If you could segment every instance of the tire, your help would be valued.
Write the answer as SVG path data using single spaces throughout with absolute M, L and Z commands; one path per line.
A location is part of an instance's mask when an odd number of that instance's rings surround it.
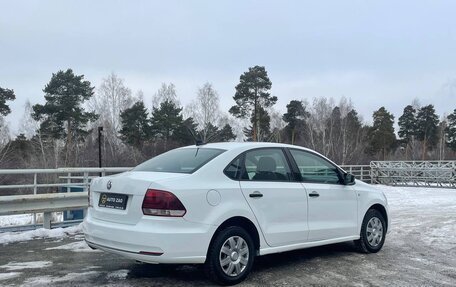
M 385 241 L 386 233 L 386 222 L 383 216 L 379 211 L 374 209 L 369 209 L 366 213 L 363 220 L 361 228 L 360 236 L 359 240 L 354 241 L 357 248 L 360 252 L 365 253 L 375 253 L 381 250 Z
M 224 229 L 217 234 L 209 248 L 205 265 L 205 272 L 209 279 L 218 284 L 223 285 L 234 285 L 246 279 L 252 268 L 256 252 L 253 240 L 249 233 L 242 228 L 237 226 L 231 226 Z

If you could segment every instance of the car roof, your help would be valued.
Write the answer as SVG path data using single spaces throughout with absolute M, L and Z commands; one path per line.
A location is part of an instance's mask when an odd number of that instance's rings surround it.
M 251 149 L 256 148 L 279 147 L 299 149 L 307 151 L 314 154 L 318 155 L 323 158 L 335 165 L 338 166 L 338 165 L 328 158 L 311 149 L 300 146 L 288 144 L 279 143 L 263 142 L 221 142 L 217 143 L 211 143 L 200 145 L 194 145 L 183 147 L 181 148 L 211 148 L 222 149 L 228 151 L 235 151 L 242 152 Z M 345 172 L 340 166 L 339 168 Z
M 271 147 L 280 147 L 295 148 L 302 149 L 310 151 L 312 151 L 312 150 L 299 146 L 287 144 L 278 143 L 264 142 L 219 142 L 217 143 L 210 143 L 198 146 L 194 145 L 183 147 L 186 148 L 214 148 L 227 150 L 246 149 L 254 148 Z

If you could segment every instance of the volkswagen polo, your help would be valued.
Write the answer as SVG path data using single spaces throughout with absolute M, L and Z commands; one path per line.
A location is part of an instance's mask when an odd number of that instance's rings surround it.
M 354 241 L 359 250 L 366 253 L 378 252 L 382 248 L 389 225 L 388 207 L 385 195 L 374 187 L 357 180 L 330 160 L 314 151 L 297 146 L 271 143 L 216 143 L 175 149 L 155 157 L 124 173 L 92 180 L 89 193 L 89 209 L 83 225 L 86 241 L 89 246 L 146 263 L 203 264 L 208 277 L 219 284 L 232 285 L 244 280 L 250 272 L 256 256 L 348 241 Z

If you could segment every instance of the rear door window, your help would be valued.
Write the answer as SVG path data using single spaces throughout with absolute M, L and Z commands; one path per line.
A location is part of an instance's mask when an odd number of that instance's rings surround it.
M 257 149 L 246 152 L 245 157 L 245 170 L 242 176 L 242 180 L 259 181 L 291 181 L 293 178 L 286 158 L 282 150 L 278 148 L 263 148 L 261 149 Z

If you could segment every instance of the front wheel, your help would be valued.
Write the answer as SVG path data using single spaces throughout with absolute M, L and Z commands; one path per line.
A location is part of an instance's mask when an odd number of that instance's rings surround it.
M 355 241 L 355 245 L 357 246 L 358 250 L 364 253 L 375 253 L 381 250 L 385 240 L 386 232 L 386 222 L 383 216 L 379 211 L 374 209 L 367 210 L 367 212 L 363 220 L 361 228 L 360 239 Z
M 234 285 L 244 280 L 248 275 L 253 265 L 255 251 L 253 241 L 250 235 L 243 228 L 236 226 L 231 226 L 218 233 L 215 238 L 210 247 L 205 265 L 205 269 L 206 273 L 211 280 L 219 284 L 226 285 Z

